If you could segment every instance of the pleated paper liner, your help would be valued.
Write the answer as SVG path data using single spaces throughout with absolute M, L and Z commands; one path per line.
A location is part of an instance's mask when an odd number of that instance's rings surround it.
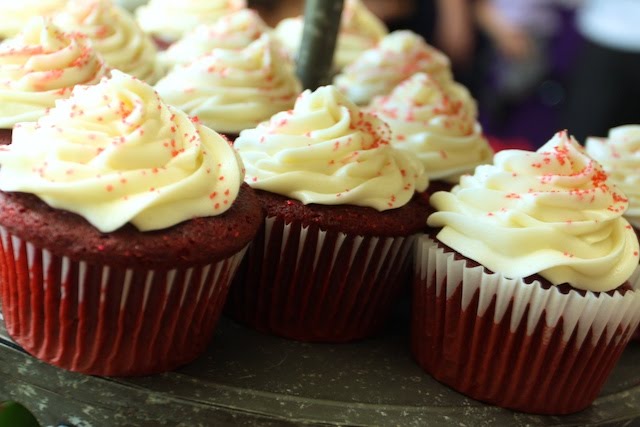
M 286 223 L 282 218 L 268 217 L 251 245 L 230 291 L 226 311 L 229 316 L 259 331 L 302 341 L 329 342 L 345 342 L 367 337 L 377 332 L 390 312 L 392 304 L 404 284 L 400 278 L 409 266 L 413 236 L 389 238 L 349 235 L 339 232 L 321 230 L 316 226 L 304 226 L 299 222 Z
M 226 259 L 208 265 L 162 271 L 131 268 L 119 268 L 78 262 L 37 247 L 0 227 L 0 271 L 3 311 L 7 330 L 13 339 L 33 356 L 58 367 L 87 374 L 110 376 L 137 376 L 169 371 L 193 360 L 203 352 L 210 340 L 224 304 L 230 282 L 245 251 L 240 252 Z
M 412 319 L 412 353 L 421 367 L 439 381 L 468 396 L 495 405 L 520 411 L 541 414 L 566 414 L 579 411 L 590 405 L 597 396 L 640 320 L 640 293 L 636 291 L 640 275 L 638 269 L 629 281 L 634 289 L 624 293 L 560 292 L 555 286 L 545 290 L 538 281 L 528 284 L 520 279 L 508 279 L 500 274 L 486 273 L 482 266 L 466 267 L 466 260 L 455 260 L 453 252 L 446 252 L 427 236 L 421 236 L 416 243 L 416 272 L 414 284 Z

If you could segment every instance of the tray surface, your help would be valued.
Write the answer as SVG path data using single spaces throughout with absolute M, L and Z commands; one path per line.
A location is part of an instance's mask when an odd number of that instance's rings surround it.
M 408 348 L 407 321 L 405 314 L 395 316 L 379 337 L 343 345 L 306 344 L 263 335 L 223 318 L 207 353 L 194 362 L 174 372 L 155 376 L 125 379 L 94 377 L 68 372 L 37 361 L 11 342 L 4 327 L 0 326 L 0 400 L 11 398 L 22 402 L 37 415 L 44 426 L 66 421 L 80 426 L 231 425 L 376 425 L 429 426 L 538 425 L 634 425 L 634 419 L 640 418 L 640 343 L 634 342 L 629 345 L 594 405 L 578 414 L 560 417 L 538 416 L 513 412 L 481 403 L 465 397 L 440 384 L 422 371 L 412 359 Z

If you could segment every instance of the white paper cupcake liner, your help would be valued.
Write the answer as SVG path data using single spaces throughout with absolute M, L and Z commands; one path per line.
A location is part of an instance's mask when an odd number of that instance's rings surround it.
M 244 254 L 244 249 L 228 258 L 208 265 L 166 270 L 151 270 L 139 268 L 124 268 L 90 264 L 54 254 L 19 238 L 0 226 L 1 249 L 0 258 L 0 291 L 7 330 L 14 340 L 35 357 L 62 368 L 91 374 L 113 376 L 142 375 L 170 370 L 195 358 L 204 350 L 212 335 L 223 306 L 230 282 Z
M 289 223 L 275 217 L 268 217 L 249 250 L 246 261 L 231 289 L 227 311 L 230 316 L 259 330 L 290 338 L 307 341 L 343 342 L 365 337 L 375 332 L 388 315 L 392 303 L 404 284 L 402 280 L 410 261 L 409 254 L 415 237 L 379 237 L 352 235 L 333 231 L 324 231 L 314 226 L 303 226 L 301 222 Z
M 521 279 L 509 279 L 498 273 L 486 274 L 483 267 L 466 267 L 466 260 L 454 260 L 454 252 L 446 252 L 427 236 L 418 238 L 415 254 L 416 269 L 412 321 L 412 347 L 414 355 L 423 368 L 437 379 L 474 398 L 518 410 L 541 413 L 569 413 L 582 409 L 592 402 L 640 321 L 640 293 L 636 291 L 604 293 L 581 293 L 572 291 L 564 294 L 555 287 L 544 289 L 538 281 L 528 284 Z M 639 284 L 640 272 L 636 271 L 629 281 L 635 290 Z

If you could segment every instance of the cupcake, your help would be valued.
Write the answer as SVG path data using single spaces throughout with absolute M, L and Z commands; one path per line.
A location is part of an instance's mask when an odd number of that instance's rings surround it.
M 20 1 L 4 1 L 0 9 L 0 14 L 3 18 L 0 21 L 0 39 L 13 37 L 23 30 L 32 18 L 42 16 L 50 16 L 58 10 L 64 7 L 67 0 L 22 0 Z
M 398 85 L 388 96 L 376 97 L 369 106 L 369 111 L 374 113 L 390 126 L 392 133 L 392 143 L 395 148 L 407 151 L 410 155 L 415 156 L 422 162 L 430 181 L 429 190 L 437 189 L 448 190 L 457 183 L 461 175 L 473 172 L 476 166 L 492 162 L 493 153 L 477 120 L 477 110 L 475 102 L 465 87 L 453 81 L 444 84 L 424 73 L 419 72 Z
M 376 47 L 367 50 L 335 77 L 334 82 L 337 88 L 346 94 L 352 102 L 363 106 L 369 104 L 375 96 L 387 95 L 400 83 L 418 72 L 424 72 L 438 81 L 447 82 L 452 79 L 449 59 L 441 52 L 426 43 L 422 37 L 408 30 L 397 30 L 384 37 Z
M 20 346 L 41 360 L 66 369 L 89 374 L 113 376 L 145 375 L 170 370 L 197 358 L 209 342 L 227 294 L 228 286 L 247 245 L 264 219 L 260 204 L 250 188 L 242 183 L 244 169 L 234 150 L 223 138 L 180 111 L 164 104 L 150 86 L 139 80 L 114 70 L 111 77 L 93 86 L 76 86 L 70 99 L 62 100 L 39 120 L 16 128 L 12 144 L 0 151 L 0 291 L 7 331 Z
M 424 191 L 428 182 L 420 164 L 389 144 L 390 133 L 386 124 L 372 115 L 362 112 L 333 87 L 325 85 L 314 92 L 305 91 L 297 101 L 293 110 L 279 113 L 257 127 L 242 132 L 234 144 L 246 167 L 245 181 L 253 187 L 266 210 L 266 220 L 250 248 L 243 268 L 232 285 L 226 310 L 231 317 L 260 331 L 304 341 L 343 342 L 370 336 L 381 326 L 404 283 L 399 279 L 407 265 L 414 236 L 424 227 L 419 204 L 414 197 L 415 191 Z
M 301 86 L 294 72 L 292 62 L 285 56 L 281 55 L 269 34 L 263 34 L 260 38 L 242 50 L 214 49 L 210 54 L 200 57 L 188 65 L 176 67 L 156 85 L 156 90 L 166 102 L 190 114 L 198 117 L 204 124 L 234 140 L 242 129 L 253 128 L 276 113 L 291 108 L 301 91 Z
M 101 54 L 109 66 L 120 70 L 147 82 L 153 85 L 164 73 L 157 61 L 157 51 L 151 38 L 143 33 L 130 13 L 109 1 L 99 0 L 69 0 L 66 8 L 59 14 L 55 16 L 55 21 L 61 28 L 81 32 L 88 35 L 95 50 Z
M 136 10 L 136 19 L 144 31 L 152 35 L 154 39 L 160 46 L 165 48 L 182 37 L 187 33 L 202 24 L 212 24 L 222 17 L 245 8 L 246 0 L 185 0 L 178 2 L 171 0 L 150 0 L 147 4 L 140 7 Z
M 217 48 L 239 50 L 245 48 L 269 30 L 269 28 L 256 12 L 250 9 L 243 9 L 222 17 L 213 24 L 199 26 L 184 35 L 180 40 L 173 44 L 165 51 L 159 54 L 160 62 L 169 68 L 179 64 L 183 65 L 191 62 Z
M 337 39 L 333 67 L 335 71 L 339 71 L 352 62 L 362 53 L 366 50 L 375 47 L 388 33 L 385 24 L 370 11 L 366 7 L 361 0 L 346 0 L 342 14 Z M 304 20 L 302 16 L 283 19 L 276 27 L 274 33 L 293 58 L 297 57 L 301 42 L 303 31 Z
M 417 245 L 412 322 L 412 352 L 421 367 L 439 381 L 470 397 L 509 409 L 540 414 L 566 414 L 583 410 L 594 400 L 625 347 L 640 319 L 640 294 L 638 290 L 638 241 L 630 225 L 622 216 L 628 205 L 627 199 L 612 183 L 602 168 L 565 131 L 557 134 L 536 152 L 505 150 L 496 154 L 493 165 L 477 166 L 474 175 L 463 176 L 452 192 L 437 192 L 430 199 L 437 212 L 428 217 L 428 226 L 440 228 L 436 236 L 421 236 Z
M 95 84 L 104 76 L 107 70 L 102 58 L 94 52 L 85 36 L 77 33 L 64 33 L 47 19 L 40 17 L 30 20 L 23 31 L 13 38 L 7 39 L 0 43 L 0 144 L 7 144 L 11 142 L 12 129 L 19 122 L 36 120 L 44 114 L 46 110 L 54 106 L 56 100 L 70 96 L 72 88 L 78 84 Z

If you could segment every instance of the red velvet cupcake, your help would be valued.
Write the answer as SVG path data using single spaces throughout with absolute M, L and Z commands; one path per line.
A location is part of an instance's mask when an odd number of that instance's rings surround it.
M 15 131 L 13 143 L 0 152 L 0 291 L 7 331 L 27 352 L 53 365 L 82 373 L 115 376 L 143 375 L 171 370 L 194 359 L 206 348 L 223 307 L 230 281 L 247 247 L 262 221 L 262 209 L 252 190 L 242 182 L 243 168 L 234 150 L 221 136 L 192 120 L 187 115 L 164 104 L 150 86 L 130 76 L 114 71 L 112 77 L 95 86 L 77 86 L 70 99 L 60 102 L 36 123 L 24 124 Z
M 441 229 L 436 236 L 422 236 L 417 246 L 412 323 L 412 351 L 419 365 L 438 380 L 458 391 L 481 401 L 520 411 L 544 414 L 566 414 L 583 410 L 595 399 L 640 320 L 640 293 L 638 289 L 638 241 L 630 225 L 622 216 L 628 204 L 626 197 L 609 181 L 601 166 L 587 156 L 577 142 L 562 132 L 537 151 L 506 150 L 496 154 L 493 165 L 478 166 L 473 176 L 463 176 L 459 185 L 450 192 L 438 192 L 430 200 L 437 211 L 428 218 L 428 225 Z
M 227 309 L 233 318 L 261 331 L 304 341 L 343 342 L 371 336 L 384 321 L 395 298 L 403 286 L 403 272 L 408 265 L 410 250 L 415 236 L 424 226 L 423 208 L 414 196 L 416 190 L 424 191 L 427 181 L 420 164 L 389 145 L 389 130 L 383 122 L 371 115 L 363 113 L 334 88 L 329 86 L 301 94 L 293 110 L 277 114 L 254 129 L 243 131 L 234 144 L 247 168 L 246 180 L 257 192 L 267 212 L 265 224 L 250 247 L 246 261 L 231 289 Z

